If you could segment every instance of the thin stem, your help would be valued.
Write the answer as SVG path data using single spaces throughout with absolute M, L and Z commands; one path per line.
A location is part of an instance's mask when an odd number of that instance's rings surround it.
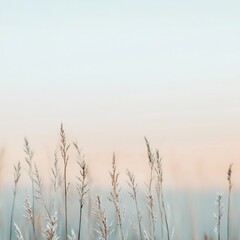
M 157 177 L 157 182 L 156 186 L 158 202 L 160 211 L 161 218 L 162 220 L 162 215 L 164 215 L 164 217 L 167 233 L 167 239 L 170 240 L 170 236 L 169 225 L 168 223 L 166 210 L 164 198 L 163 193 L 163 189 L 162 185 L 163 181 L 163 175 L 162 162 L 162 158 L 161 158 L 158 150 L 156 150 L 156 163 L 155 170 Z M 161 200 L 162 205 L 161 207 L 160 201 Z M 161 227 L 162 229 L 162 225 L 161 223 Z M 162 234 L 163 236 L 163 232 L 162 230 Z
M 67 180 L 66 182 L 67 176 L 67 169 L 65 164 L 64 167 L 64 200 L 65 204 L 64 202 L 65 216 L 65 232 L 66 230 L 65 235 L 66 239 L 68 239 L 68 218 L 67 203 Z
M 161 203 L 161 199 L 160 190 L 159 193 L 157 189 L 157 194 L 158 206 L 160 211 L 161 225 L 161 237 L 163 238 L 164 237 L 163 228 L 163 212 Z
M 13 216 L 15 205 L 15 201 L 16 191 L 14 191 L 14 195 L 13 200 L 11 213 L 10 228 L 10 235 L 9 239 L 11 240 L 12 238 L 12 230 L 13 220 Z
M 147 202 L 149 214 L 149 230 L 150 228 L 152 238 L 155 239 L 155 224 L 154 207 L 154 201 L 152 191 L 152 185 L 154 178 L 154 171 L 155 157 L 151 150 L 150 144 L 146 137 L 145 138 L 145 142 L 147 149 L 148 158 L 150 170 L 150 175 L 149 184 L 147 185 L 148 189 Z
M 25 157 L 25 161 L 26 161 L 29 167 L 28 173 L 31 181 L 32 195 L 32 218 L 31 223 L 32 221 L 34 236 L 36 240 L 35 228 L 35 204 L 34 195 L 35 189 L 34 184 L 33 167 L 33 152 L 31 148 L 27 139 L 25 137 L 25 146 L 24 150 L 27 156 Z
M 68 217 L 67 200 L 67 188 L 68 190 L 67 181 L 67 166 L 69 158 L 68 151 L 68 150 L 70 146 L 71 145 L 67 145 L 66 140 L 65 133 L 63 128 L 63 124 L 61 124 L 60 132 L 61 142 L 60 148 L 62 157 L 64 162 L 64 201 L 65 219 L 65 239 L 67 240 L 68 238 Z
M 34 238 L 35 239 L 37 239 L 36 231 L 34 227 L 33 211 L 31 210 L 33 210 L 31 205 L 29 201 L 29 195 L 27 195 L 25 201 L 25 208 L 27 215 L 25 217 L 31 222 L 33 230 Z
M 133 191 L 129 192 L 130 195 L 134 201 L 137 213 L 138 223 L 138 225 L 140 240 L 144 239 L 143 238 L 141 223 L 141 219 L 142 219 L 139 208 L 137 198 L 137 194 L 138 186 L 135 181 L 135 177 L 133 173 L 131 173 L 128 169 L 127 171 L 127 175 L 129 179 L 129 182 L 127 182 L 130 187 L 132 190 Z
M 51 219 L 51 216 L 46 203 L 43 193 L 42 181 L 40 177 L 38 169 L 35 163 L 35 179 L 36 177 L 35 181 L 36 185 L 38 188 L 39 189 L 35 189 L 35 195 L 36 199 L 39 199 L 42 203 L 43 207 L 44 207 L 48 216 L 48 219 Z
M 16 194 L 18 182 L 20 178 L 21 174 L 21 166 L 19 161 L 17 166 L 14 166 L 14 183 L 13 196 L 13 200 L 11 212 L 10 227 L 10 232 L 9 237 L 10 235 L 9 239 L 11 240 L 12 238 L 12 231 L 13 221 L 13 217 L 15 206 Z
M 112 172 L 110 172 L 111 179 L 112 183 L 112 187 L 111 196 L 109 199 L 110 201 L 114 203 L 116 214 L 118 227 L 119 239 L 123 240 L 124 238 L 122 223 L 122 219 L 120 207 L 120 201 L 119 197 L 120 191 L 118 179 L 119 175 L 119 173 L 117 173 L 116 164 L 115 154 L 113 154 L 112 165 Z
M 108 225 L 108 222 L 106 214 L 105 208 L 102 207 L 102 205 L 101 200 L 99 195 L 97 195 L 96 202 L 96 207 L 94 209 L 94 215 L 96 216 L 98 229 L 95 229 L 95 230 L 98 234 L 99 235 L 99 239 L 108 240 L 109 235 L 110 235 L 109 231 L 110 225 Z
M 34 235 L 36 235 L 35 232 L 35 207 L 34 192 L 35 192 L 34 188 L 35 190 L 34 185 L 34 180 L 32 177 L 32 208 L 33 216 L 32 221 L 33 225 Z
M 77 183 L 77 188 L 79 195 L 79 203 L 80 207 L 79 214 L 79 223 L 78 236 L 78 240 L 80 240 L 81 234 L 81 228 L 82 216 L 82 212 L 85 201 L 85 197 L 88 191 L 89 191 L 88 186 L 87 179 L 88 167 L 85 161 L 84 156 L 85 158 L 84 154 L 82 157 L 81 151 L 79 148 L 77 143 L 73 143 L 74 146 L 77 152 L 77 159 L 78 157 L 77 163 L 79 166 L 79 170 L 80 176 L 77 177 L 78 182 Z
M 227 215 L 227 240 L 231 239 L 230 238 L 230 199 L 231 201 L 230 196 L 230 191 L 229 189 L 228 196 L 228 200 Z
M 223 213 L 223 205 L 221 204 L 222 196 L 221 194 L 218 194 L 216 199 L 215 204 L 217 208 L 217 214 L 214 215 L 216 220 L 216 230 L 217 240 L 220 240 L 221 238 L 221 221 Z
M 227 215 L 227 240 L 231 239 L 230 238 L 230 208 L 231 194 L 232 184 L 231 180 L 232 170 L 232 164 L 230 164 L 227 175 L 228 175 L 228 200 Z
M 79 215 L 79 225 L 78 236 L 78 240 L 80 240 L 81 236 L 81 226 L 82 216 L 82 212 L 83 206 L 80 206 Z
M 167 217 L 165 204 L 163 195 L 163 191 L 161 191 L 162 204 L 164 216 L 166 226 L 167 234 L 167 239 L 170 240 L 169 223 L 168 225 L 168 222 Z

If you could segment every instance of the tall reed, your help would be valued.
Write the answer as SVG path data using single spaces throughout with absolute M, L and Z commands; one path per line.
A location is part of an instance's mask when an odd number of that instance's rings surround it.
M 60 141 L 61 139 L 60 149 L 64 164 L 64 201 L 65 219 L 65 239 L 67 240 L 68 238 L 68 216 L 67 199 L 67 188 L 68 190 L 67 181 L 67 167 L 69 159 L 68 151 L 70 146 L 70 145 L 66 143 L 66 139 L 65 132 L 63 126 L 63 124 L 61 124 L 60 133 Z
M 60 184 L 59 185 L 60 179 L 60 169 L 58 163 L 59 160 L 58 159 L 56 151 L 55 153 L 54 157 L 55 155 L 54 164 L 52 168 L 51 167 L 52 176 L 51 181 L 52 179 L 53 188 L 55 195 L 58 189 Z
M 143 240 L 142 226 L 141 225 L 142 217 L 139 208 L 138 199 L 137 201 L 137 196 L 138 186 L 135 180 L 135 177 L 133 173 L 128 170 L 127 169 L 127 174 L 129 181 L 127 182 L 131 189 L 131 193 L 130 191 L 129 193 L 133 200 L 134 201 L 137 214 L 138 226 L 138 232 L 140 239 L 141 240 Z
M 53 215 L 47 218 L 47 223 L 45 229 L 42 234 L 44 238 L 44 240 L 56 240 L 60 239 L 57 234 L 57 213 L 54 213 Z
M 46 211 L 48 219 L 51 219 L 51 215 L 49 209 L 48 209 L 46 201 L 43 194 L 43 189 L 42 180 L 41 178 L 37 167 L 35 163 L 35 170 L 34 174 L 35 178 L 35 185 L 36 183 L 35 190 L 35 198 L 40 201 L 40 202 L 43 206 Z
M 155 226 L 156 218 L 154 214 L 154 202 L 152 190 L 152 187 L 154 179 L 154 171 L 155 161 L 155 157 L 151 150 L 150 144 L 146 137 L 144 138 L 147 149 L 148 159 L 148 161 L 150 169 L 150 175 L 149 182 L 147 185 L 148 190 L 147 197 L 147 203 L 149 214 L 149 226 L 150 234 L 152 239 L 156 239 L 155 232 Z
M 17 187 L 21 174 L 21 166 L 19 161 L 16 167 L 14 164 L 14 182 L 13 197 L 13 201 L 11 211 L 10 227 L 10 231 L 9 238 L 11 240 L 12 238 L 12 232 L 13 220 L 13 216 L 14 212 L 15 204 L 16 197 Z
M 33 212 L 32 207 L 29 201 L 29 195 L 27 195 L 25 199 L 25 209 L 26 213 L 25 217 L 31 222 L 33 230 L 34 238 L 35 239 L 37 239 L 36 231 L 34 227 L 34 223 Z
M 35 225 L 35 197 L 34 199 L 35 191 L 34 177 L 33 162 L 33 154 L 34 154 L 31 148 L 27 139 L 25 137 L 24 141 L 25 143 L 24 147 L 24 151 L 26 154 L 25 160 L 28 166 L 28 174 L 30 178 L 31 182 L 32 194 L 32 204 L 31 208 L 32 214 L 32 218 L 31 220 L 33 228 L 34 238 L 37 239 L 36 237 L 35 230 L 36 232 Z
M 105 208 L 102 207 L 101 199 L 99 195 L 97 195 L 96 200 L 96 207 L 94 208 L 94 212 L 93 212 L 95 216 L 96 216 L 98 229 L 95 229 L 95 230 L 98 234 L 99 235 L 99 239 L 106 240 L 108 240 L 111 233 L 110 231 L 111 223 L 109 226 L 106 213 Z
M 80 176 L 77 177 L 78 182 L 77 183 L 77 188 L 79 196 L 79 202 L 80 206 L 79 211 L 79 219 L 78 236 L 78 240 L 80 240 L 81 236 L 81 230 L 82 216 L 82 212 L 85 201 L 85 197 L 88 191 L 89 191 L 88 186 L 87 179 L 87 175 L 88 167 L 84 158 L 86 157 L 84 155 L 82 156 L 81 152 L 77 144 L 78 143 L 73 143 L 74 146 L 77 152 L 78 158 L 77 163 L 79 166 L 79 170 Z
M 165 217 L 165 214 L 163 212 L 163 208 L 164 204 L 162 202 L 162 192 L 161 194 L 162 188 L 163 175 L 162 170 L 162 158 L 159 157 L 159 153 L 157 149 L 156 153 L 157 157 L 157 162 L 155 167 L 156 177 L 156 189 L 158 205 L 160 213 L 160 218 L 161 220 L 160 225 L 161 231 L 161 235 L 162 239 L 164 237 L 163 226 L 163 214 Z M 165 225 L 168 226 L 168 224 Z M 168 230 L 168 227 L 167 228 Z
M 228 184 L 228 200 L 227 215 L 227 240 L 231 239 L 230 238 L 230 207 L 231 195 L 232 183 L 231 179 L 232 173 L 232 164 L 230 164 L 227 174 Z
M 161 209 L 163 209 L 164 218 L 165 222 L 167 235 L 167 239 L 170 240 L 170 233 L 168 220 L 167 216 L 166 209 L 163 192 L 163 176 L 162 163 L 162 159 L 159 154 L 159 152 L 160 151 L 156 150 L 156 165 L 155 169 L 157 177 L 157 182 L 156 187 L 158 199 L 159 203 L 161 200 L 162 206 L 162 208 L 159 204 L 160 212 L 161 215 L 162 213 Z
M 110 172 L 111 181 L 112 189 L 109 200 L 114 203 L 117 220 L 119 237 L 120 240 L 123 240 L 124 238 L 123 228 L 122 223 L 122 219 L 120 207 L 120 196 L 119 198 L 120 191 L 118 177 L 119 179 L 119 173 L 117 173 L 116 164 L 116 160 L 115 155 L 113 152 L 112 165 L 112 172 Z
M 221 194 L 217 194 L 217 195 L 216 199 L 215 204 L 217 208 L 217 213 L 215 214 L 214 215 L 216 222 L 215 232 L 217 239 L 217 240 L 221 240 L 221 222 L 223 214 L 223 206 L 221 200 L 222 200 L 222 196 Z

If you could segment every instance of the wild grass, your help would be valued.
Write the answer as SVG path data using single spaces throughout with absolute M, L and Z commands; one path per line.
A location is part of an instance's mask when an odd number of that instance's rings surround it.
M 24 149 L 24 150 L 26 154 L 25 160 L 28 166 L 28 174 L 30 178 L 31 182 L 32 194 L 31 193 L 32 198 L 31 215 L 32 213 L 31 220 L 32 226 L 34 238 L 34 240 L 37 240 L 36 234 L 35 223 L 35 196 L 34 198 L 35 192 L 34 176 L 33 167 L 34 163 L 33 162 L 33 154 L 34 154 L 31 148 L 27 139 L 25 137 L 24 142 L 25 142 Z M 30 207 L 30 202 L 29 205 Z
M 232 173 L 232 164 L 230 164 L 227 175 L 228 183 L 228 200 L 227 215 L 227 240 L 231 239 L 230 238 L 230 209 L 231 195 L 232 183 L 231 179 Z
M 89 189 L 88 190 L 87 175 L 88 167 L 84 158 L 85 158 L 84 154 L 82 157 L 81 151 L 79 148 L 77 143 L 73 143 L 74 146 L 77 152 L 77 156 L 78 158 L 77 163 L 79 166 L 79 175 L 77 178 L 77 189 L 79 196 L 79 219 L 78 236 L 78 240 L 80 240 L 81 236 L 82 214 L 83 208 L 86 198 L 86 194 L 88 193 Z
M 113 154 L 112 165 L 112 170 L 110 173 L 112 189 L 109 200 L 114 204 L 116 215 L 118 228 L 119 238 L 120 240 L 124 240 L 123 226 L 122 223 L 122 216 L 120 204 L 120 197 L 119 178 L 119 174 L 117 171 L 116 167 L 116 163 L 115 154 Z
M 131 189 L 129 193 L 133 200 L 136 208 L 137 217 L 138 227 L 138 236 L 140 240 L 141 240 L 145 239 L 143 237 L 142 222 L 142 218 L 141 214 L 137 197 L 138 188 L 138 184 L 136 182 L 134 174 L 128 170 L 127 169 L 128 182 L 127 182 L 129 186 Z
M 110 236 L 111 232 L 110 227 L 111 229 L 111 224 L 108 223 L 108 221 L 106 211 L 104 207 L 102 205 L 101 199 L 99 195 L 97 195 L 96 200 L 96 204 L 95 202 L 96 207 L 94 209 L 94 215 L 96 216 L 97 224 L 97 229 L 94 230 L 97 232 L 98 236 L 99 239 L 108 240 Z
M 170 240 L 170 232 L 168 220 L 167 214 L 164 197 L 163 188 L 163 177 L 162 162 L 162 158 L 161 158 L 158 150 L 156 150 L 156 165 L 155 169 L 157 178 L 156 188 L 158 203 L 159 203 L 159 207 L 161 219 L 161 223 L 163 222 L 163 216 L 161 215 L 164 215 L 165 226 L 166 226 L 167 239 Z M 163 230 L 162 223 L 161 225 L 162 233 L 162 237 L 163 235 Z
M 13 217 L 15 206 L 16 197 L 17 187 L 21 174 L 21 165 L 19 161 L 17 165 L 18 166 L 14 166 L 14 182 L 13 197 L 13 201 L 11 211 L 10 227 L 10 231 L 9 238 L 11 240 L 12 238 L 12 231 L 13 221 Z
M 47 222 L 44 232 L 43 230 L 43 235 L 44 239 L 49 240 L 55 240 L 59 239 L 57 232 L 57 213 L 54 214 L 48 218 L 47 217 Z
M 34 239 L 37 239 L 36 231 L 34 223 L 35 223 L 34 220 L 33 210 L 31 204 L 29 200 L 29 195 L 26 195 L 25 202 L 25 209 L 26 215 L 23 216 L 31 223 L 33 230 L 34 235 Z
M 60 132 L 60 142 L 59 147 L 63 165 L 59 163 L 58 151 L 55 152 L 51 173 L 51 183 L 46 186 L 37 165 L 33 160 L 33 151 L 27 139 L 24 142 L 25 161 L 28 167 L 27 172 L 30 179 L 30 192 L 25 189 L 23 198 L 18 192 L 20 178 L 23 174 L 21 170 L 21 162 L 14 166 L 14 176 L 13 193 L 10 210 L 9 217 L 5 216 L 8 228 L 7 232 L 4 236 L 4 225 L 0 223 L 0 239 L 19 240 L 59 240 L 102 239 L 106 240 L 119 239 L 161 240 L 180 239 L 187 240 L 192 238 L 183 238 L 179 231 L 188 231 L 179 226 L 173 236 L 168 205 L 173 213 L 180 206 L 177 198 L 170 203 L 163 183 L 164 172 L 162 159 L 159 150 L 153 151 L 149 141 L 145 137 L 146 153 L 149 168 L 145 171 L 149 178 L 145 185 L 138 182 L 134 173 L 126 168 L 126 177 L 127 189 L 120 179 L 120 172 L 118 168 L 115 154 L 113 154 L 110 175 L 110 196 L 108 190 L 98 193 L 97 189 L 89 183 L 88 163 L 77 143 L 68 144 L 64 129 L 61 123 Z M 232 203 L 232 164 L 228 167 L 226 184 L 227 192 L 227 198 L 218 193 L 215 203 L 216 208 L 206 212 L 203 221 L 215 222 L 215 238 L 213 238 L 211 232 L 204 231 L 198 239 L 222 239 L 232 240 L 239 239 L 239 235 L 230 231 L 233 222 L 231 213 Z M 67 169 L 69 160 L 75 162 L 78 169 L 78 173 L 74 184 L 69 193 L 68 175 L 73 176 Z M 173 214 L 173 221 L 180 217 L 184 219 L 187 214 L 187 208 L 178 210 L 179 215 Z M 72 159 L 69 154 L 70 145 L 74 148 L 76 158 Z M 223 211 L 226 203 L 227 211 Z M 21 204 L 23 210 L 18 210 Z M 121 180 L 125 175 L 121 173 Z
M 150 174 L 149 183 L 147 184 L 148 192 L 146 197 L 147 199 L 147 204 L 149 212 L 149 232 L 147 235 L 147 237 L 153 239 L 153 240 L 156 239 L 155 232 L 155 226 L 156 218 L 154 214 L 154 205 L 152 189 L 153 187 L 154 175 L 155 157 L 151 150 L 150 144 L 146 137 L 145 136 L 145 141 L 147 149 L 148 158 L 150 170 Z
M 215 215 L 213 216 L 215 216 L 216 224 L 215 231 L 217 239 L 218 240 L 222 239 L 221 238 L 221 222 L 223 214 L 223 210 L 222 199 L 223 196 L 221 194 L 217 194 L 217 195 L 216 199 L 215 204 L 217 208 L 217 211 Z
M 66 143 L 66 139 L 65 132 L 63 128 L 63 124 L 61 124 L 60 133 L 61 142 L 60 149 L 64 164 L 64 200 L 65 219 L 65 239 L 68 239 L 68 216 L 67 195 L 67 167 L 69 159 L 68 151 L 70 146 L 70 145 Z

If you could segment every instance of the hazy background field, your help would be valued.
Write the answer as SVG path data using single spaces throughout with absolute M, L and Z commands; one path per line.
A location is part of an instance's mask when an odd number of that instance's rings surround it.
M 238 12 L 240 2 L 210 1 L 193 2 L 184 0 L 168 2 L 160 1 L 75 1 L 48 1 L 34 2 L 26 0 L 20 2 L 0 0 L 0 120 L 0 144 L 2 151 L 4 172 L 8 172 L 15 160 L 22 160 L 23 137 L 27 137 L 32 144 L 41 163 L 48 161 L 57 146 L 58 130 L 62 121 L 65 125 L 70 139 L 77 140 L 87 155 L 88 160 L 95 166 L 108 166 L 113 150 L 120 160 L 120 167 L 125 167 L 125 161 L 140 172 L 144 169 L 142 164 L 145 154 L 143 137 L 147 136 L 154 146 L 158 147 L 165 160 L 166 177 L 169 184 L 215 185 L 224 183 L 223 175 L 230 162 L 234 162 L 235 169 L 240 171 L 239 160 L 240 130 L 239 126 L 240 114 L 239 77 L 240 49 L 239 45 L 240 35 L 239 29 L 240 19 Z M 100 172 L 92 169 L 94 177 Z M 240 180 L 236 177 L 235 182 Z

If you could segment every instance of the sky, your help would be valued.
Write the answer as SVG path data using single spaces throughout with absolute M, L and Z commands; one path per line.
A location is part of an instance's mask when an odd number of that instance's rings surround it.
M 11 179 L 7 173 L 16 161 L 21 161 L 24 166 L 23 138 L 27 136 L 35 151 L 35 156 L 44 173 L 49 162 L 53 160 L 54 150 L 58 149 L 60 124 L 63 123 L 70 142 L 77 140 L 86 154 L 93 176 L 98 180 L 105 179 L 111 166 L 112 152 L 116 153 L 121 173 L 125 174 L 125 167 L 135 170 L 139 179 L 146 179 L 147 159 L 143 136 L 147 136 L 154 149 L 158 147 L 164 160 L 166 182 L 173 186 L 201 186 L 224 185 L 228 165 L 233 161 L 236 173 L 235 182 L 240 184 L 236 174 L 240 171 L 240 129 L 239 125 L 240 119 L 240 28 L 239 1 L 217 1 L 213 0 L 193 1 L 164 1 L 124 0 L 120 1 L 108 0 L 99 1 L 89 0 L 56 1 L 0 0 L 0 137 L 2 179 Z

